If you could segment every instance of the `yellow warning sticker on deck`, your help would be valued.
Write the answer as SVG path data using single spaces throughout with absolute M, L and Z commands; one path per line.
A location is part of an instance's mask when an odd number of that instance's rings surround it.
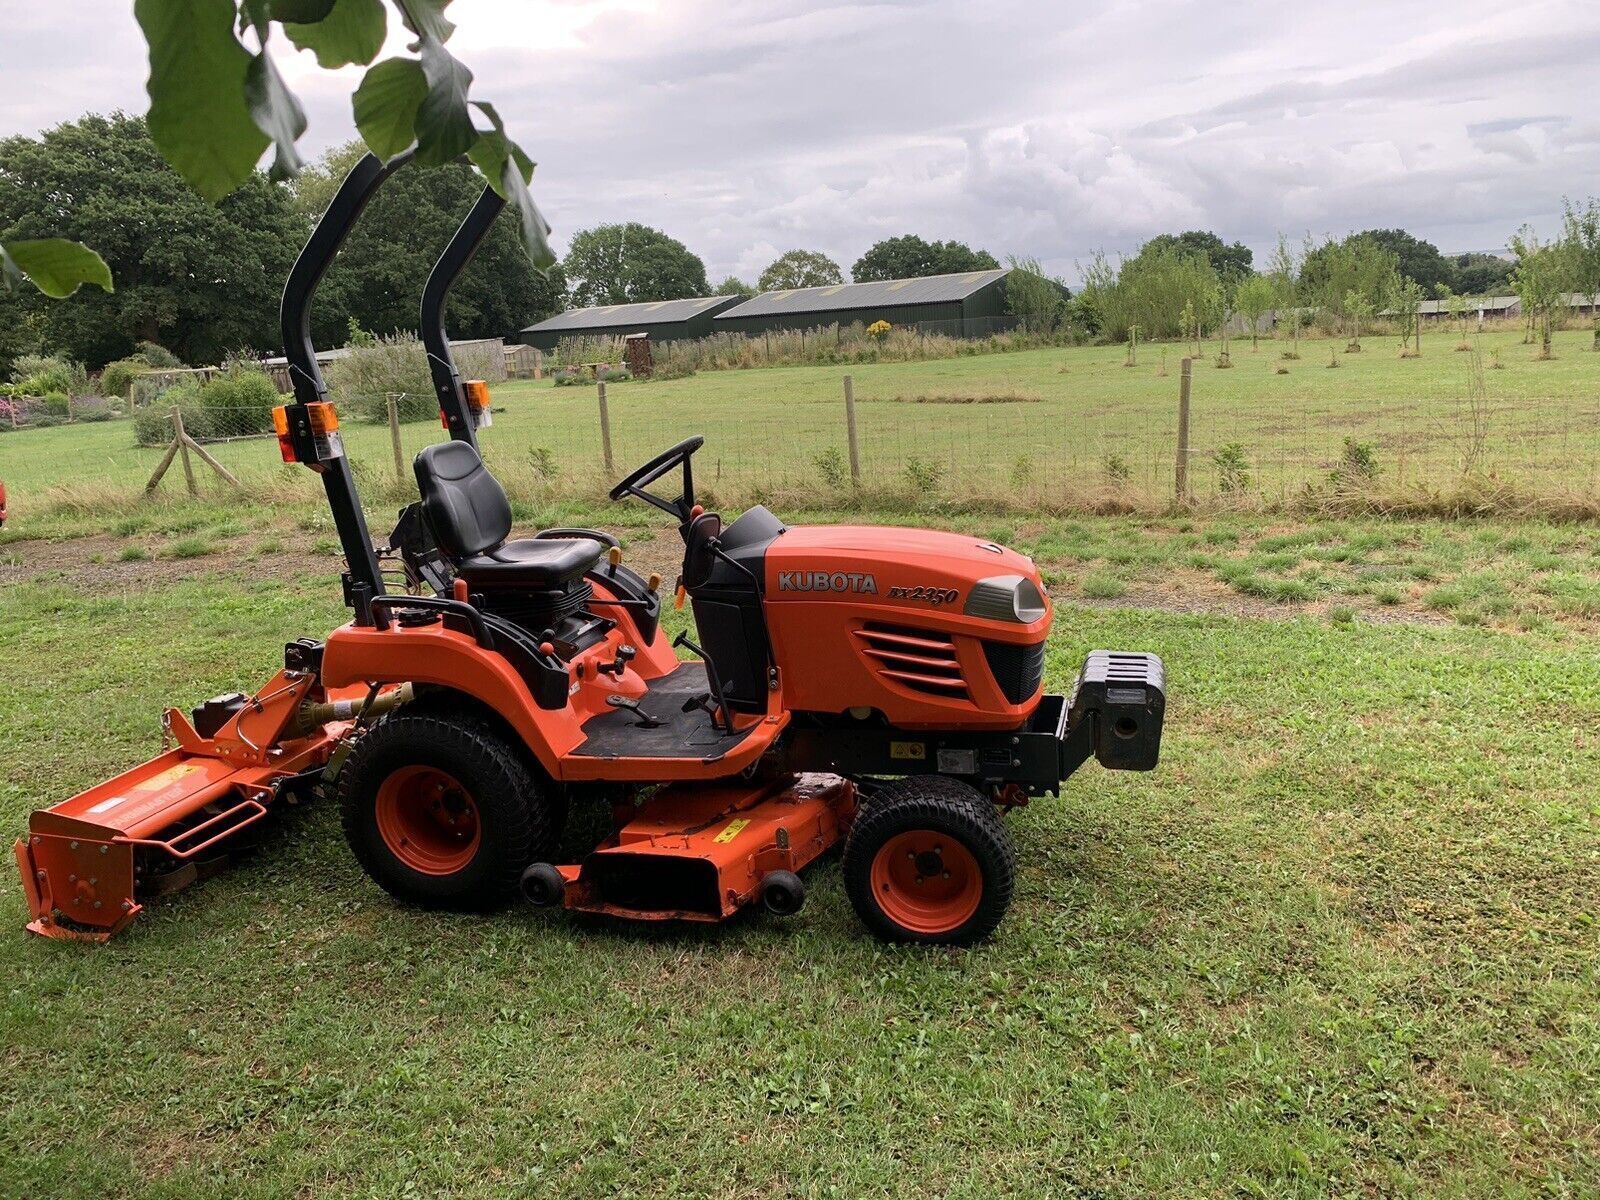
M 178 764 L 132 786 L 131 791 L 141 792 L 158 790 L 200 769 L 197 764 Z
M 750 824 L 750 819 L 740 818 L 732 821 L 713 838 L 714 843 L 729 843 L 744 829 Z
M 891 759 L 925 760 L 926 756 L 926 745 L 920 742 L 902 741 L 891 741 L 890 746 Z

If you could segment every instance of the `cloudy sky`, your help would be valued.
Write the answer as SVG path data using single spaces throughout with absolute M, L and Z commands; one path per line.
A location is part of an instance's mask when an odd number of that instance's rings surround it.
M 1265 251 L 1280 230 L 1295 237 L 1401 225 L 1449 250 L 1497 250 L 1521 222 L 1552 228 L 1562 197 L 1600 194 L 1600 119 L 1593 95 L 1600 54 L 1600 6 L 1581 0 L 1299 3 L 1291 1 L 1069 3 L 1059 0 L 455 0 L 453 49 L 476 73 L 475 96 L 496 102 L 514 134 L 541 164 L 534 188 L 562 243 L 577 228 L 627 218 L 664 228 L 703 256 L 713 277 L 755 274 L 783 248 L 820 248 L 846 267 L 877 238 L 908 231 L 1036 257 L 1069 278 L 1093 250 L 1130 251 L 1152 234 L 1201 226 Z M 143 110 L 143 46 L 128 0 L 0 1 L 0 134 L 30 133 L 88 110 Z M 324 73 L 285 44 L 279 55 L 312 120 L 305 146 L 311 153 L 353 136 L 348 97 L 357 75 Z

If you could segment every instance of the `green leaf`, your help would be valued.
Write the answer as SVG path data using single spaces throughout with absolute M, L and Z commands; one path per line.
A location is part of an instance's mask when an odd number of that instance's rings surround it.
M 396 0 L 396 5 L 400 10 L 408 28 L 421 39 L 433 38 L 442 43 L 448 40 L 455 28 L 454 24 L 444 17 L 443 11 L 452 0 Z
M 307 129 L 307 121 L 302 108 L 283 80 L 271 58 L 264 49 L 250 61 L 246 74 L 245 87 L 251 115 L 258 129 L 268 136 L 275 148 L 274 161 L 269 175 L 276 180 L 285 180 L 299 173 L 304 164 L 296 149 L 296 141 Z
M 468 152 L 468 156 L 484 175 L 490 186 L 511 205 L 517 217 L 519 234 L 528 256 L 540 271 L 547 271 L 557 260 L 548 240 L 551 229 L 536 205 L 527 186 L 535 165 L 521 149 L 506 136 L 503 124 L 495 108 L 486 102 L 473 102 L 492 122 L 493 131 L 479 133 L 478 140 Z
M 409 147 L 415 139 L 415 129 L 418 110 L 429 89 L 421 64 L 414 60 L 396 57 L 384 60 L 368 69 L 353 98 L 354 119 L 358 130 L 369 149 L 381 158 L 388 159 Z
M 270 139 L 254 124 L 245 96 L 245 77 L 252 57 L 233 35 L 235 8 L 231 0 L 135 0 L 135 14 L 149 46 L 150 76 L 146 87 L 151 100 L 148 122 L 151 138 L 167 162 L 206 199 L 216 202 L 247 180 Z
M 381 50 L 387 33 L 387 15 L 382 0 L 335 0 L 328 15 L 315 24 L 284 23 L 284 32 L 297 48 L 314 51 L 320 67 L 334 69 L 352 64 L 370 64 Z
M 423 36 L 421 43 L 421 62 L 428 90 L 418 110 L 415 124 L 418 163 L 427 166 L 441 165 L 467 152 L 479 137 L 468 112 L 467 97 L 473 77 L 470 71 L 447 51 L 440 42 L 431 36 Z
M 271 18 L 283 23 L 316 23 L 325 20 L 335 6 L 335 0 L 267 0 Z
M 43 239 L 0 243 L 0 270 L 9 285 L 22 277 L 29 279 L 46 295 L 58 299 L 70 296 L 83 283 L 95 284 L 108 293 L 114 290 L 110 269 L 96 252 L 80 243 L 64 239 Z

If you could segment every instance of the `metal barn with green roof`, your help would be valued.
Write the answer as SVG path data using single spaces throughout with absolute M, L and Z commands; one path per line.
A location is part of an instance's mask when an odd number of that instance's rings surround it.
M 810 329 L 834 325 L 871 324 L 882 319 L 896 326 L 912 325 L 956 336 L 982 336 L 1013 323 L 1006 306 L 1007 269 L 992 269 L 954 274 L 765 292 L 719 312 L 712 321 L 715 331 L 759 335 L 768 331 Z
M 603 306 L 569 310 L 521 330 L 515 340 L 542 350 L 553 350 L 562 338 L 589 336 L 622 336 L 644 332 L 654 341 L 708 337 L 713 331 L 713 317 L 739 301 L 741 297 L 713 296 L 674 300 Z

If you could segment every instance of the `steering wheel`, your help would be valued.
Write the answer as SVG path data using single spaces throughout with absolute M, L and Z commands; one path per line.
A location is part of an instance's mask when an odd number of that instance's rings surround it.
M 676 517 L 681 524 L 686 524 L 694 504 L 694 496 L 690 461 L 693 455 L 704 443 L 703 436 L 695 435 L 682 441 L 644 464 L 625 477 L 612 488 L 609 494 L 611 500 L 616 501 L 632 495 Z M 676 501 L 667 501 L 645 490 L 645 486 L 656 481 L 681 465 L 683 471 L 682 496 Z

